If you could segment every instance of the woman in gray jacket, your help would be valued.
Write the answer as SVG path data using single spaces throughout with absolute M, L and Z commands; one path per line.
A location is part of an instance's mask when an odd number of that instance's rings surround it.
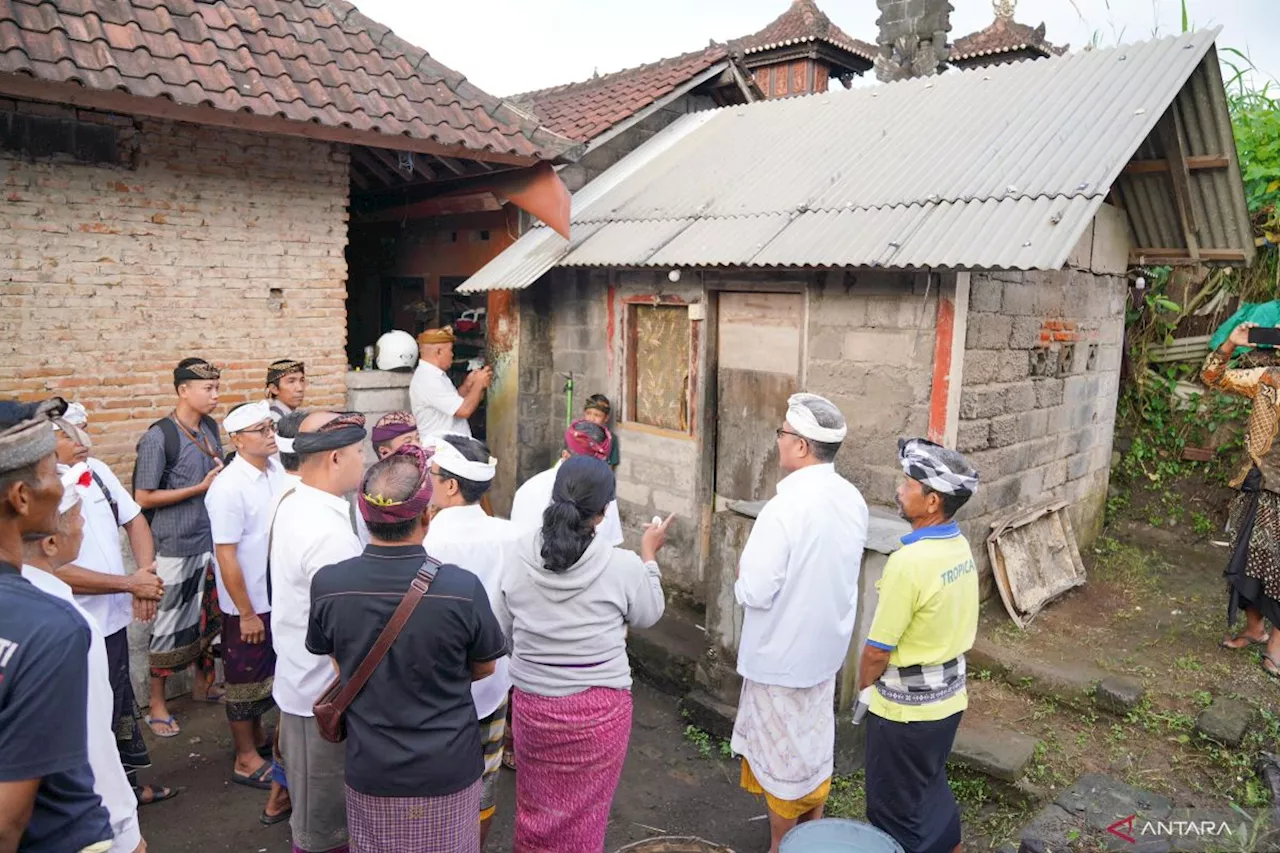
M 597 853 L 603 849 L 607 820 L 624 761 L 631 728 L 631 673 L 625 645 L 627 626 L 650 627 L 662 616 L 665 604 L 656 559 L 673 516 L 659 524 L 646 525 L 640 554 L 611 546 L 607 539 L 596 535 L 596 528 L 615 495 L 615 476 L 607 464 L 590 456 L 573 456 L 561 464 L 541 528 L 518 541 L 516 557 L 503 579 L 495 613 L 512 643 L 513 723 L 518 770 L 515 850 Z

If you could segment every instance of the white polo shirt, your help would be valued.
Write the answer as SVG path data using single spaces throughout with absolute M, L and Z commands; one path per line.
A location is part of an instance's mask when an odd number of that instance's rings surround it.
M 513 499 L 511 519 L 523 533 L 541 528 L 544 510 L 551 504 L 555 479 L 561 463 L 557 462 L 555 466 L 532 477 L 519 487 Z M 616 498 L 607 505 L 603 518 L 597 527 L 597 534 L 606 537 L 614 547 L 621 547 L 624 540 Z
M 468 420 L 455 416 L 464 400 L 445 372 L 436 366 L 425 361 L 419 361 L 410 384 L 410 402 L 420 436 L 423 440 L 446 433 L 472 436 Z
M 100 479 L 115 501 L 119 514 L 118 526 L 106 496 L 96 479 L 82 491 L 81 510 L 84 520 L 84 537 L 80 552 L 72 565 L 101 574 L 119 576 L 126 576 L 120 544 L 120 527 L 138 516 L 141 509 L 108 466 L 92 456 L 87 461 L 88 468 Z M 90 615 L 105 636 L 110 636 L 126 628 L 133 620 L 133 597 L 126 592 L 103 595 L 75 595 L 75 603 Z
M 479 505 L 443 508 L 431 521 L 423 545 L 428 555 L 444 563 L 451 563 L 469 571 L 480 579 L 489 597 L 491 606 L 496 610 L 501 578 L 514 556 L 513 543 L 522 530 L 511 521 L 487 515 Z M 482 719 L 494 713 L 506 698 L 511 686 L 508 656 L 496 660 L 495 671 L 491 676 L 472 683 L 472 693 L 478 717 Z
M 734 597 L 745 608 L 736 668 L 743 677 L 759 683 L 794 688 L 812 687 L 835 675 L 845 660 L 854 629 L 861 563 L 869 525 L 869 512 L 858 488 L 838 474 L 831 463 L 806 467 L 790 473 L 778 483 L 776 494 L 761 510 L 741 555 Z
M 310 615 L 310 590 L 312 577 L 323 567 L 358 556 L 363 551 L 352 529 L 347 499 L 315 489 L 300 481 L 295 485 L 290 484 L 279 500 L 270 552 L 270 573 L 272 585 L 272 640 L 277 659 L 272 697 L 283 712 L 304 717 L 313 716 L 313 705 L 335 675 L 329 657 L 314 655 L 307 651 L 305 641 Z
M 70 586 L 52 574 L 31 566 L 22 566 L 21 576 L 44 593 L 72 604 L 84 619 L 92 633 L 88 659 L 87 747 L 89 763 L 94 776 L 94 790 L 107 810 L 114 838 L 109 853 L 133 853 L 142 839 L 137 814 L 137 799 L 122 766 L 112 725 L 114 703 L 103 633 L 95 618 L 80 606 Z
M 276 498 L 285 489 L 285 471 L 274 457 L 268 458 L 265 470 L 259 470 L 238 454 L 214 480 L 205 495 L 205 507 L 209 517 L 212 539 L 215 545 L 236 545 L 236 554 L 255 613 L 262 614 L 272 610 L 268 595 L 267 574 L 268 530 Z M 239 615 L 239 611 L 227 590 L 215 557 L 216 577 L 219 605 L 224 614 Z

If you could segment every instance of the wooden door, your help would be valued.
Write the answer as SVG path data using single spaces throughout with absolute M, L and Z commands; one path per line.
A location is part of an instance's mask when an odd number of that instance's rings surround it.
M 767 500 L 773 496 L 779 476 L 776 431 L 784 419 L 787 397 L 799 390 L 804 336 L 804 295 L 796 293 L 758 293 L 726 292 L 719 295 L 717 330 L 717 392 L 715 470 L 715 492 L 718 498 L 740 501 Z

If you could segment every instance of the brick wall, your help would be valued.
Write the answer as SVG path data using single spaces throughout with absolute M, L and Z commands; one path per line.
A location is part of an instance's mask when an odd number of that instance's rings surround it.
M 85 403 L 96 454 L 127 477 L 135 442 L 148 423 L 172 407 L 171 369 L 181 357 L 199 354 L 224 368 L 219 419 L 231 404 L 260 396 L 267 363 L 284 356 L 305 359 L 311 380 L 308 405 L 335 406 L 343 402 L 348 165 L 345 147 L 299 139 L 263 136 L 169 122 L 128 118 L 0 99 L 0 110 L 37 112 L 117 126 L 134 151 L 131 167 L 93 166 L 56 158 L 35 161 L 0 150 L 0 229 L 7 235 L 0 262 L 0 395 L 32 399 L 55 393 Z
M 1072 519 L 1082 547 L 1093 539 L 1100 527 L 1106 499 L 1120 370 L 1126 291 L 1125 277 L 1069 268 L 1051 272 L 978 272 L 972 273 L 957 448 L 967 454 L 982 476 L 982 487 L 961 517 L 972 542 L 983 552 L 991 521 L 1012 511 L 1064 498 L 1072 503 Z

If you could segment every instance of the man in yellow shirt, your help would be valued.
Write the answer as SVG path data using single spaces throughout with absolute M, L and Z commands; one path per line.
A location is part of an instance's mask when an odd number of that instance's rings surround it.
M 961 849 L 960 815 L 946 776 L 946 763 L 967 701 L 964 654 L 972 647 L 976 634 L 979 603 L 978 575 L 970 546 L 952 518 L 977 489 L 978 475 L 960 453 L 921 439 L 900 442 L 900 461 L 905 477 L 895 496 L 901 513 L 914 530 L 902 539 L 903 547 L 890 557 L 878 585 L 879 602 L 861 659 L 859 712 L 867 711 L 866 795 L 868 821 L 895 838 L 907 853 L 944 853 Z

